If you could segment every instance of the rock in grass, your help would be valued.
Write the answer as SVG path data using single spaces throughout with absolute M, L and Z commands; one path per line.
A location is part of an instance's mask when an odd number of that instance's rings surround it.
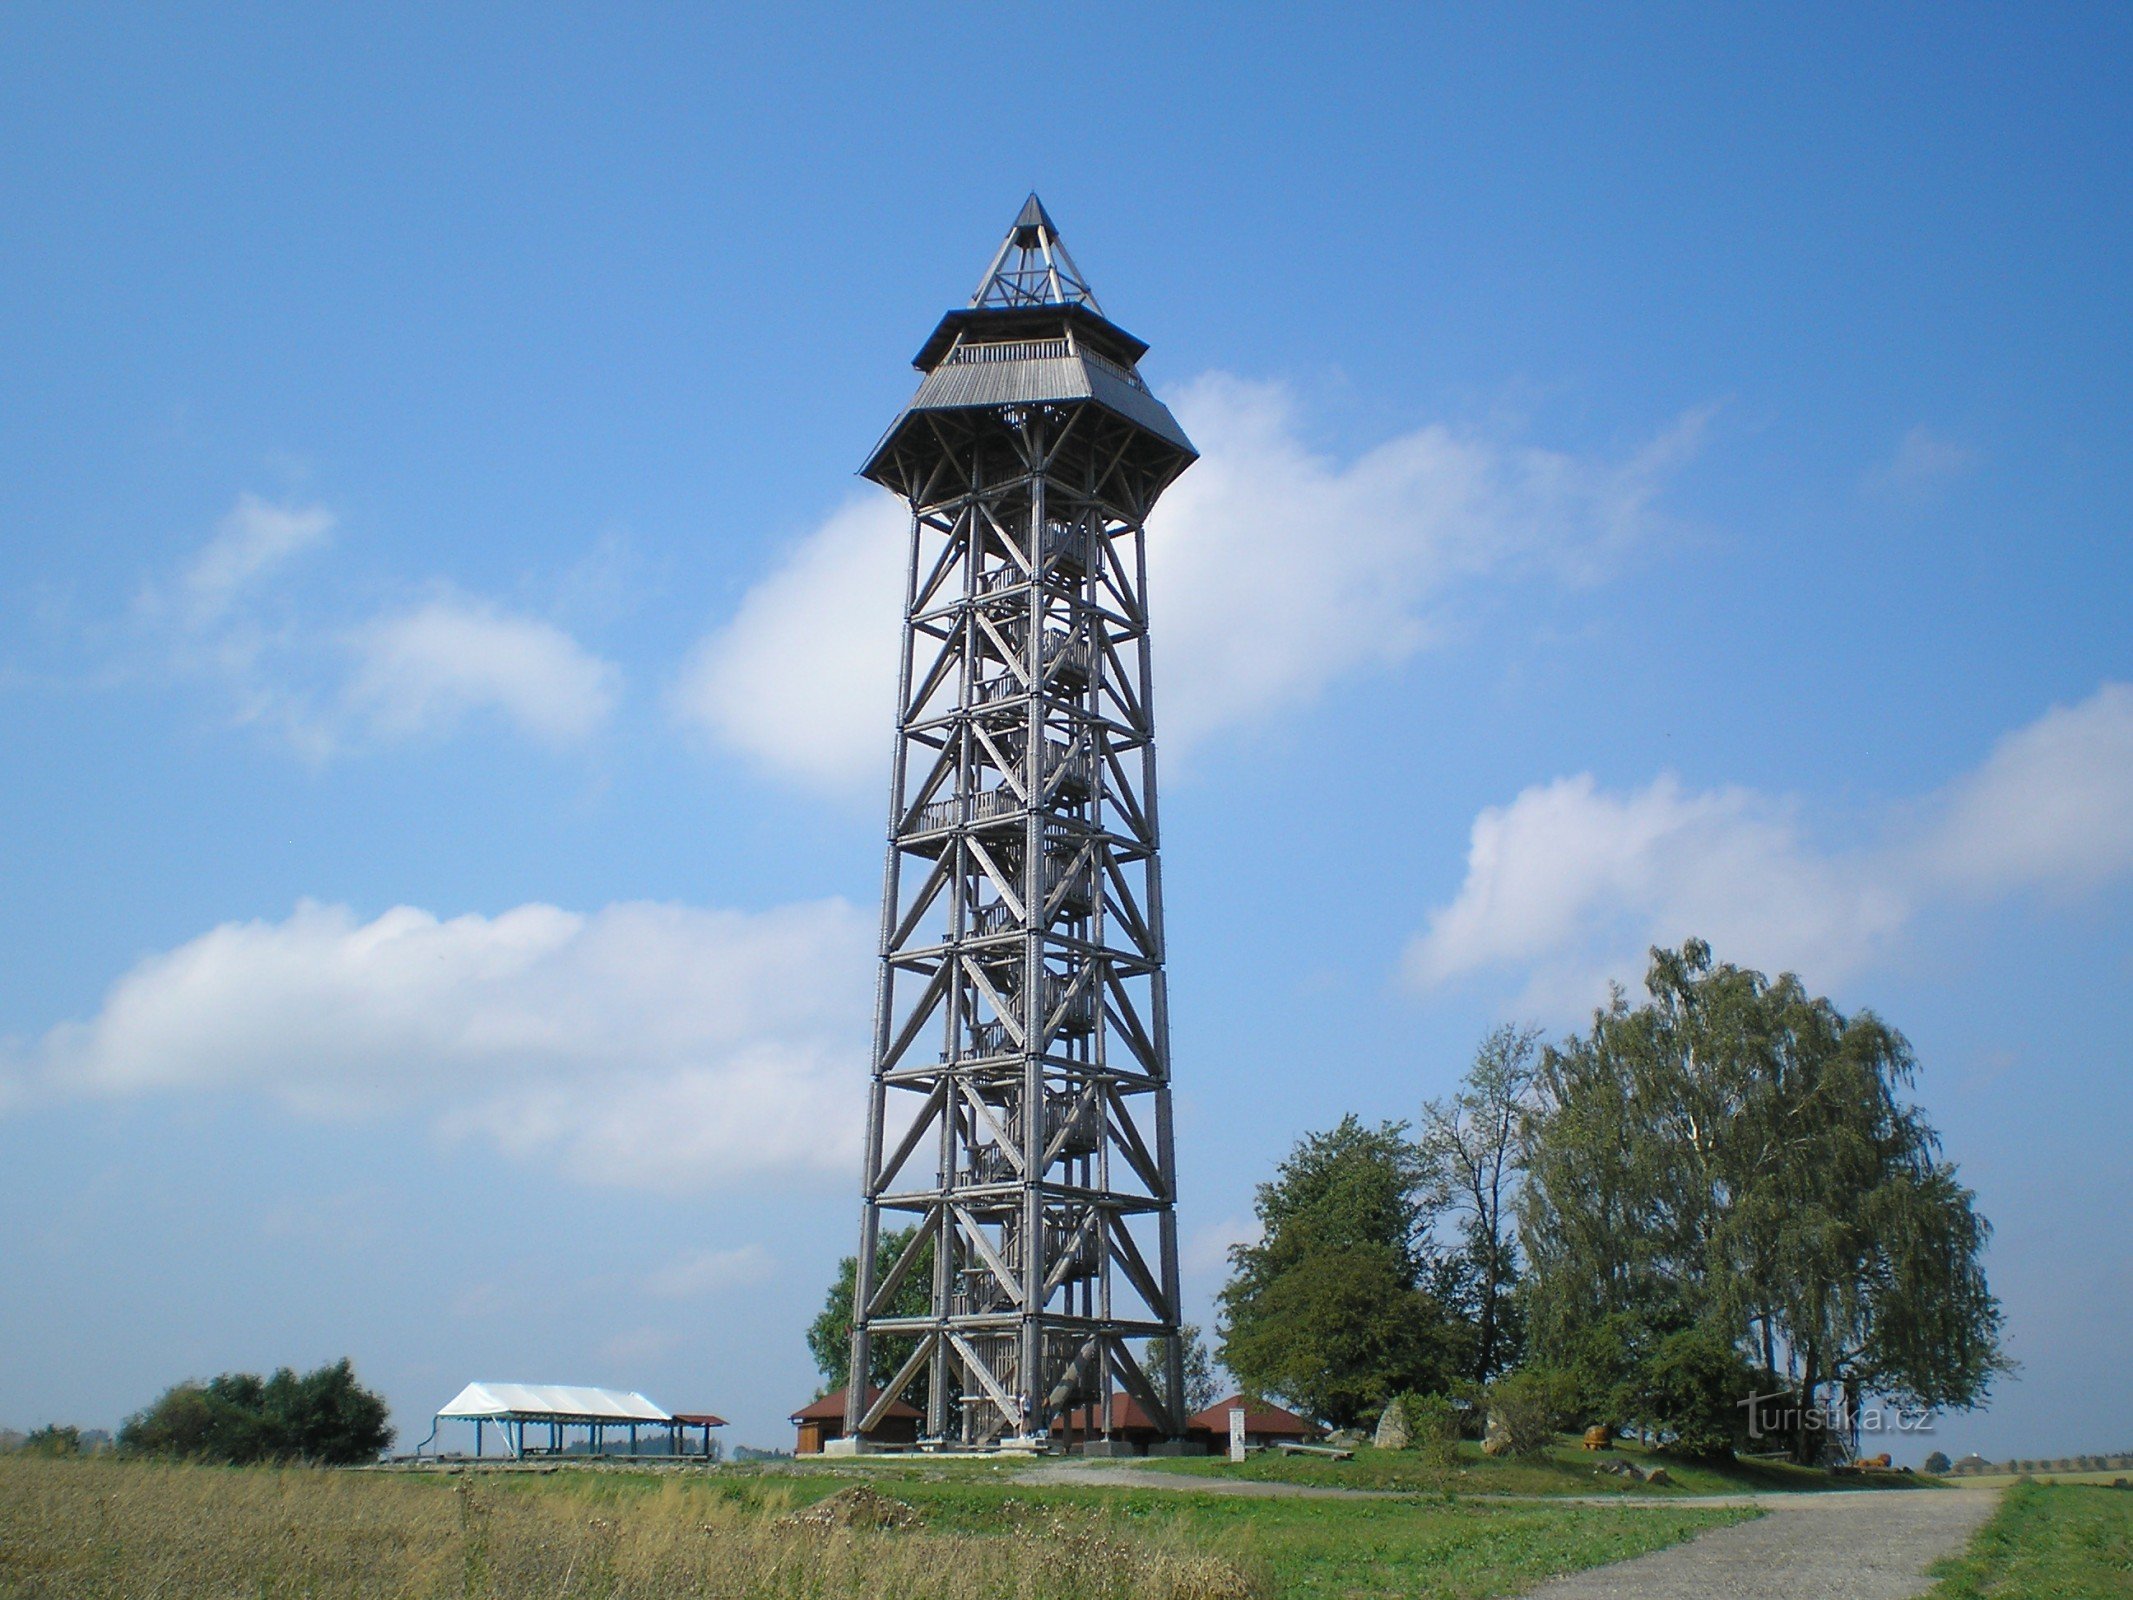
M 1412 1435 L 1407 1416 L 1407 1409 L 1403 1399 L 1395 1398 L 1387 1404 L 1378 1422 L 1373 1439 L 1375 1448 L 1395 1450 L 1408 1448 L 1412 1441 Z

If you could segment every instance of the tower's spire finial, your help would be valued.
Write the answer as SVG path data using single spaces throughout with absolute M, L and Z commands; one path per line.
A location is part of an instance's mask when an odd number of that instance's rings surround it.
M 1102 316 L 1102 309 L 1064 245 L 1056 227 L 1036 194 L 1031 192 L 969 303 L 972 309 L 1079 304 Z

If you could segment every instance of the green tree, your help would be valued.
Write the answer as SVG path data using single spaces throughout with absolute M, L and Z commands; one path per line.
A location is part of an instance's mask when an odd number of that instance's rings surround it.
M 1707 1321 L 1658 1336 L 1636 1373 L 1632 1397 L 1633 1414 L 1651 1431 L 1683 1455 L 1730 1458 L 1744 1436 L 1749 1418 L 1743 1402 L 1758 1389 L 1758 1375 L 1741 1355 L 1736 1341 L 1727 1328 Z
M 299 1376 L 286 1367 L 279 1370 L 264 1385 L 264 1408 L 276 1431 L 281 1453 L 321 1464 L 351 1464 L 373 1459 L 390 1445 L 394 1434 L 385 1400 L 359 1384 L 349 1358 Z
M 81 1437 L 79 1428 L 72 1425 L 50 1424 L 31 1431 L 24 1439 L 19 1449 L 26 1455 L 52 1457 L 71 1457 L 81 1453 Z
M 1329 1132 L 1304 1137 L 1271 1181 L 1258 1187 L 1255 1205 L 1263 1237 L 1231 1249 L 1232 1277 L 1222 1293 L 1221 1360 L 1251 1390 L 1281 1397 L 1309 1414 L 1338 1425 L 1352 1425 L 1404 1390 L 1441 1390 L 1464 1362 L 1464 1330 L 1424 1285 L 1428 1267 L 1418 1190 L 1420 1168 L 1403 1123 L 1366 1127 L 1351 1115 Z
M 843 1257 L 822 1309 L 807 1331 L 807 1345 L 823 1378 L 825 1393 L 848 1384 L 857 1257 Z M 934 1246 L 929 1238 L 923 1243 L 891 1301 L 888 1312 L 897 1316 L 922 1316 L 930 1312 Z M 917 1346 L 912 1336 L 881 1336 L 871 1340 L 867 1388 L 885 1386 Z M 875 1282 L 883 1283 L 919 1232 L 915 1226 L 882 1233 L 877 1242 Z
M 175 1385 L 148 1408 L 127 1419 L 118 1436 L 119 1447 L 132 1453 L 241 1464 L 264 1461 L 299 1460 L 332 1466 L 372 1460 L 393 1441 L 386 1402 L 357 1381 L 350 1361 L 345 1358 L 303 1375 L 284 1367 L 266 1379 L 250 1373 L 225 1373 L 203 1384 L 189 1381 Z
M 1473 1361 L 1468 1376 L 1484 1386 L 1517 1361 L 1523 1341 L 1516 1208 L 1525 1129 L 1532 1104 L 1539 1057 L 1539 1029 L 1506 1025 L 1487 1034 L 1457 1092 L 1424 1105 L 1417 1138 L 1427 1206 L 1457 1218 L 1460 1244 L 1444 1275 L 1446 1293 L 1467 1315 L 1473 1326 Z
M 1591 1329 L 1613 1329 L 1617 1372 L 1611 1402 L 1650 1410 L 1660 1341 L 1699 1328 L 1699 1362 L 1716 1338 L 1800 1396 L 1792 1449 L 1804 1461 L 1824 1446 L 1815 1424 L 1830 1398 L 1863 1391 L 1930 1408 L 1976 1405 L 2006 1363 L 1999 1344 L 2000 1314 L 1980 1264 L 1988 1229 L 1922 1113 L 1903 1098 L 1917 1071 L 1908 1042 L 1871 1012 L 1847 1017 L 1788 974 L 1776 979 L 1712 960 L 1708 946 L 1692 939 L 1678 951 L 1653 950 L 1645 1005 L 1632 1009 L 1619 992 L 1586 1034 L 1545 1051 L 1538 1082 L 1540 1105 L 1529 1125 L 1520 1236 L 1531 1267 L 1532 1342 L 1545 1357 L 1590 1375 L 1597 1365 Z
M 1199 1327 L 1191 1323 L 1180 1324 L 1184 1394 L 1182 1408 L 1173 1405 L 1181 1421 L 1215 1403 L 1221 1394 L 1212 1359 Z M 1167 1340 L 1159 1337 L 1145 1341 L 1142 1366 L 1159 1395 L 1169 1404 L 1170 1398 L 1167 1393 Z
M 118 1434 L 119 1448 L 127 1453 L 200 1460 L 237 1459 L 223 1409 L 202 1384 L 189 1381 L 172 1386 L 149 1407 L 127 1418 Z

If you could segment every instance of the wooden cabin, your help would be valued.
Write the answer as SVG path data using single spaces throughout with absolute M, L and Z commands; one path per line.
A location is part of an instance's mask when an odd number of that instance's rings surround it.
M 827 1442 L 845 1437 L 846 1387 L 837 1388 L 794 1413 L 790 1419 L 796 1428 L 795 1455 L 821 1454 Z M 893 1403 L 869 1436 L 872 1441 L 886 1446 L 915 1446 L 923 1416 L 917 1409 L 899 1400 Z M 867 1403 L 871 1405 L 881 1392 L 877 1387 L 868 1391 Z

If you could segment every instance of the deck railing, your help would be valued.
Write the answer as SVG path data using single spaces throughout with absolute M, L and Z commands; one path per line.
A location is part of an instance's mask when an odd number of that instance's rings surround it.
M 1067 338 L 1057 339 L 960 343 L 950 352 L 943 364 L 963 364 L 1022 361 L 1067 358 L 1075 353 Z
M 1140 392 L 1148 392 L 1144 381 L 1135 369 L 1085 346 L 1078 349 L 1065 338 L 1053 339 L 962 343 L 953 348 L 944 361 L 944 365 L 1065 359 L 1076 356 L 1106 371 Z
M 956 826 L 965 821 L 975 822 L 1013 814 L 1025 808 L 1013 789 L 1004 786 L 967 795 L 956 795 L 932 802 L 920 808 L 914 820 L 913 832 L 930 833 Z

